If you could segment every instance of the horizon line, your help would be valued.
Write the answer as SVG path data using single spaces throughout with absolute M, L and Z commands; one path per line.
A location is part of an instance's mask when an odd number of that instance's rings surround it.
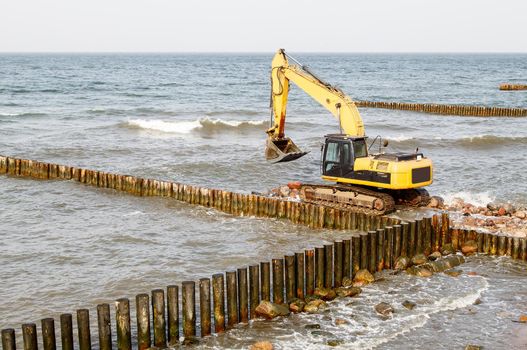
M 268 54 L 273 53 L 276 51 L 0 51 L 0 54 Z M 291 52 L 305 54 L 527 54 L 527 51 L 295 51 L 289 51 Z

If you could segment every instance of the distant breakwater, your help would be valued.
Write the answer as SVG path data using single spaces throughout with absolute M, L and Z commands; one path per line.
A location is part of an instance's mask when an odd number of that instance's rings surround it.
M 88 185 L 121 191 L 140 196 L 156 196 L 169 197 L 191 204 L 206 206 L 234 215 L 249 215 L 282 219 L 316 228 L 350 230 L 349 238 L 273 259 L 194 281 L 184 281 L 179 285 L 172 285 L 135 296 L 135 308 L 127 297 L 116 300 L 112 313 L 109 303 L 97 304 L 95 324 L 98 330 L 98 338 L 91 329 L 90 309 L 76 309 L 75 317 L 70 313 L 61 314 L 57 328 L 53 318 L 42 318 L 40 327 L 41 342 L 38 338 L 37 323 L 25 323 L 21 326 L 24 349 L 36 350 L 41 343 L 44 350 L 56 349 L 59 338 L 62 349 L 73 349 L 75 340 L 80 350 L 91 349 L 93 344 L 101 349 L 133 349 L 164 348 L 177 344 L 190 345 L 199 342 L 198 338 L 224 332 L 259 316 L 258 309 L 272 302 L 286 307 L 285 315 L 302 300 L 325 299 L 332 292 L 349 296 L 355 292 L 348 288 L 350 280 L 361 283 L 358 277 L 388 269 L 392 270 L 401 265 L 403 269 L 420 259 L 407 269 L 408 273 L 425 276 L 450 268 L 461 262 L 461 258 L 438 258 L 437 262 L 427 262 L 426 257 L 435 254 L 451 255 L 457 252 L 468 254 L 482 253 L 509 257 L 527 262 L 527 239 L 453 228 L 447 211 L 420 219 L 404 221 L 386 216 L 374 216 L 282 199 L 210 189 L 170 182 L 136 177 L 30 160 L 0 156 L 0 174 L 44 180 L 72 180 Z M 1 331 L 2 350 L 15 350 L 17 342 L 15 328 L 8 328 Z M 77 338 L 72 335 L 77 329 Z M 135 309 L 135 317 L 130 316 Z
M 367 101 L 355 101 L 356 107 L 376 108 L 402 110 L 426 113 L 446 115 L 471 116 L 484 117 L 523 117 L 527 116 L 527 108 L 517 108 L 495 107 L 480 106 L 460 105 L 432 104 L 428 103 L 415 103 L 393 102 Z

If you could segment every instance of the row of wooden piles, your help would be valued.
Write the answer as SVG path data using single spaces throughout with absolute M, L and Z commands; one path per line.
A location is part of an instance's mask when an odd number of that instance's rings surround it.
M 59 347 L 66 350 L 76 348 L 83 350 L 94 347 L 102 349 L 146 349 L 153 346 L 161 348 L 176 344 L 190 344 L 213 333 L 221 333 L 255 318 L 256 307 L 263 300 L 281 303 L 313 294 L 316 288 L 340 287 L 345 277 L 353 278 L 360 269 L 367 269 L 372 273 L 394 268 L 395 261 L 401 256 L 412 257 L 418 254 L 429 254 L 435 251 L 441 251 L 448 245 L 456 252 L 471 240 L 476 243 L 478 252 L 496 255 L 507 255 L 519 260 L 527 261 L 527 239 L 502 236 L 451 227 L 447 212 L 433 216 L 406 222 L 387 217 L 374 217 L 320 207 L 315 210 L 316 215 L 311 218 L 311 208 L 301 203 L 294 203 L 276 199 L 278 205 L 272 205 L 269 198 L 239 194 L 217 190 L 210 190 L 167 182 L 105 173 L 32 161 L 0 157 L 0 172 L 13 175 L 35 177 L 41 179 L 73 179 L 85 183 L 145 195 L 169 196 L 194 204 L 206 205 L 237 215 L 244 213 L 264 216 L 288 218 L 292 221 L 315 227 L 330 227 L 351 230 L 349 238 L 296 253 L 192 281 L 185 281 L 180 284 L 137 295 L 133 304 L 126 298 L 118 299 L 112 308 L 106 303 L 96 306 L 96 316 L 90 317 L 90 309 L 80 309 L 74 314 L 67 313 L 60 315 L 57 327 L 53 318 L 42 319 L 38 328 L 36 323 L 23 323 L 21 330 L 24 349 L 33 350 L 41 347 L 46 350 Z M 15 349 L 17 343 L 14 328 L 8 328 L 1 331 L 3 350 Z
M 355 101 L 357 107 L 379 108 L 412 111 L 435 114 L 448 115 L 468 116 L 491 117 L 522 117 L 527 116 L 527 109 L 525 108 L 488 107 L 484 106 L 456 105 L 435 104 L 415 103 L 389 102 L 368 101 Z
M 502 90 L 508 91 L 517 90 L 527 90 L 527 85 L 523 84 L 518 84 L 502 83 L 504 84 L 500 84 L 499 89 Z

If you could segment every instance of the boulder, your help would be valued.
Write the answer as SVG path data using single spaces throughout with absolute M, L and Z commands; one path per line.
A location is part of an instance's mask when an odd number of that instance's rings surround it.
M 428 257 L 429 260 L 434 261 L 442 257 L 442 256 L 441 252 L 437 251 L 435 251 L 431 253 Z
M 319 298 L 325 301 L 330 301 L 336 298 L 338 296 L 337 295 L 336 291 L 330 288 L 316 288 L 314 292 L 314 295 L 321 297 Z
M 470 255 L 476 253 L 478 249 L 477 244 L 474 240 L 471 240 L 464 242 L 461 248 L 462 253 L 466 255 Z
M 354 278 L 354 282 L 356 283 L 358 282 L 363 284 L 363 285 L 374 282 L 375 280 L 374 276 L 367 270 L 366 269 L 362 269 L 358 271 L 357 272 Z
M 345 287 L 350 287 L 354 284 L 353 283 L 352 279 L 348 277 L 344 277 L 342 280 L 342 286 Z
M 413 310 L 415 308 L 416 304 L 416 303 L 406 300 L 402 303 L 403 306 L 409 310 Z
M 450 276 L 454 277 L 458 277 L 462 272 L 461 270 L 457 270 L 451 269 L 452 270 L 448 270 L 444 271 L 444 273 Z
M 332 340 L 328 340 L 326 344 L 329 346 L 334 347 L 344 344 L 346 342 L 342 339 L 330 339 Z
M 474 345 L 468 345 L 463 349 L 466 350 L 481 350 L 482 348 L 480 346 Z
M 335 325 L 339 326 L 340 325 L 350 324 L 349 323 L 349 321 L 341 318 L 337 318 L 336 320 L 335 318 Z
M 412 259 L 412 264 L 415 265 L 420 265 L 426 263 L 428 261 L 425 255 L 423 254 L 416 254 Z
M 409 268 L 405 271 L 409 274 L 421 277 L 429 277 L 433 275 L 433 272 L 426 268 L 418 266 L 413 266 Z
M 320 324 L 308 324 L 303 327 L 306 329 L 319 329 L 321 328 Z
M 522 220 L 527 218 L 527 213 L 524 211 L 519 210 L 514 213 L 514 216 L 520 219 L 522 219 Z
M 527 315 L 520 315 L 518 322 L 523 323 L 527 323 Z
M 454 253 L 454 251 L 452 245 L 453 244 L 447 243 L 446 244 L 445 243 L 441 249 L 441 254 L 445 256 L 445 255 L 449 255 Z
M 384 316 L 388 316 L 394 312 L 394 311 L 393 307 L 389 304 L 385 302 L 381 302 L 375 306 L 375 311 L 381 315 Z
M 410 264 L 410 260 L 408 257 L 404 256 L 401 256 L 397 258 L 394 264 L 394 270 L 405 270 Z
M 288 188 L 292 190 L 294 189 L 299 190 L 302 186 L 301 182 L 297 181 L 292 181 L 294 182 L 289 182 L 287 185 Z
M 320 298 L 320 296 L 312 294 L 309 294 L 305 296 L 304 300 L 307 304 L 308 303 L 314 300 L 319 300 Z
M 288 316 L 290 313 L 289 309 L 287 306 L 280 304 L 272 303 L 268 301 L 261 301 L 255 310 L 257 316 L 263 317 L 267 319 L 271 319 L 275 318 L 279 316 Z
M 273 344 L 268 341 L 260 341 L 253 344 L 248 348 L 251 350 L 273 350 Z
M 297 313 L 302 312 L 306 304 L 303 300 L 296 298 L 295 298 L 289 301 L 289 310 L 294 313 Z
M 358 287 L 350 287 L 348 288 L 340 287 L 336 289 L 336 294 L 340 297 L 352 297 L 357 295 L 361 293 L 362 291 L 362 289 Z
M 321 300 L 312 300 L 306 304 L 304 308 L 304 312 L 311 313 L 316 313 L 328 307 L 325 301 Z

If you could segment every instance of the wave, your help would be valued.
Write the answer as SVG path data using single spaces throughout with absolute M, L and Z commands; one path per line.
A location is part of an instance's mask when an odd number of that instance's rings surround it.
M 173 133 L 186 134 L 197 131 L 210 132 L 232 131 L 239 130 L 245 130 L 254 128 L 261 129 L 268 122 L 264 121 L 228 121 L 220 119 L 212 119 L 207 117 L 192 121 L 185 121 L 169 122 L 161 120 L 151 120 L 137 119 L 129 120 L 126 124 L 127 127 L 159 131 L 169 133 Z
M 431 138 L 421 138 L 404 135 L 399 136 L 385 137 L 390 143 L 402 146 L 416 146 L 414 145 L 432 147 L 436 146 L 443 147 L 446 145 L 450 146 L 474 149 L 480 149 L 493 148 L 502 146 L 527 145 L 527 136 L 506 136 L 486 135 L 466 136 L 458 138 L 444 138 L 435 136 Z
M 47 114 L 46 113 L 32 112 L 28 112 L 24 113 L 0 113 L 0 117 L 40 117 L 47 116 Z
M 465 191 L 458 191 L 460 192 L 448 193 L 442 195 L 442 196 L 446 204 L 451 205 L 460 199 L 466 203 L 470 203 L 477 206 L 486 206 L 487 204 L 495 201 L 495 197 L 491 196 L 489 192 L 481 192 L 477 193 Z

